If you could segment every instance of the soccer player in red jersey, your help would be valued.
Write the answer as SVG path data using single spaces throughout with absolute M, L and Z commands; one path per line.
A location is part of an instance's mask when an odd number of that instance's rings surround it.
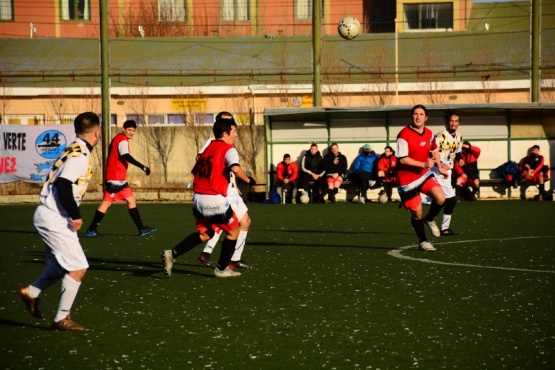
M 441 175 L 446 176 L 447 172 L 441 167 L 437 143 L 431 130 L 425 127 L 428 116 L 427 109 L 422 105 L 417 105 L 412 108 L 412 122 L 400 131 L 397 137 L 397 149 L 396 153 L 398 160 L 397 167 L 398 171 L 397 176 L 398 191 L 405 208 L 411 212 L 411 222 L 419 241 L 418 249 L 424 251 L 436 251 L 433 246 L 426 237 L 424 223 L 428 225 L 434 234 L 439 235 L 439 229 L 433 220 L 441 210 L 445 201 L 445 196 L 441 187 L 430 168 L 436 165 Z M 424 220 L 421 196 L 421 192 L 431 197 L 432 201 L 428 215 Z M 434 158 L 429 158 L 431 153 Z
M 236 245 L 239 234 L 239 220 L 231 207 L 227 196 L 230 177 L 230 170 L 238 178 L 247 183 L 252 181 L 245 173 L 239 163 L 239 155 L 233 144 L 238 136 L 236 123 L 231 114 L 223 111 L 217 117 L 213 127 L 214 139 L 198 158 L 192 172 L 194 176 L 193 187 L 193 214 L 196 219 L 197 232 L 190 234 L 172 249 L 163 251 L 161 256 L 165 274 L 171 278 L 171 270 L 176 258 L 197 246 L 210 240 L 218 229 L 224 230 L 226 234 L 217 265 L 214 271 L 216 277 L 230 277 L 241 276 L 240 272 L 234 270 L 229 267 Z
M 137 227 L 139 236 L 145 236 L 155 232 L 157 228 L 144 225 L 138 211 L 136 199 L 132 191 L 127 182 L 127 171 L 129 163 L 133 164 L 145 172 L 148 177 L 150 174 L 150 169 L 133 158 L 130 153 L 129 141 L 135 135 L 137 125 L 134 120 L 128 120 L 124 122 L 122 132 L 116 135 L 111 141 L 106 165 L 106 180 L 105 189 L 102 202 L 97 209 L 90 225 L 86 232 L 87 237 L 96 237 L 101 236 L 97 229 L 106 213 L 113 202 L 126 200 L 129 214 Z

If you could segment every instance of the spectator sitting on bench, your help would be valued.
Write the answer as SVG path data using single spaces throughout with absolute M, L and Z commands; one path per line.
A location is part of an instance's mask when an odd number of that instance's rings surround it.
M 335 194 L 337 194 L 340 187 L 344 180 L 348 165 L 347 164 L 347 160 L 345 156 L 339 152 L 338 143 L 332 143 L 327 154 L 323 157 L 323 165 L 326 175 L 326 180 L 328 191 L 328 201 L 335 203 Z
M 296 203 L 297 186 L 298 172 L 298 167 L 296 162 L 292 162 L 289 154 L 285 154 L 283 157 L 283 161 L 278 164 L 276 168 L 277 187 L 278 193 L 281 197 L 283 203 L 290 202 L 294 204 Z M 287 199 L 284 198 L 287 193 Z
M 549 167 L 544 162 L 544 157 L 540 153 L 540 148 L 538 145 L 534 145 L 530 150 L 529 154 L 519 162 L 519 170 L 521 173 L 523 178 L 539 186 L 539 195 L 538 200 L 543 200 L 543 195 L 545 191 L 545 182 L 549 180 Z
M 477 161 L 482 151 L 478 147 L 471 145 L 469 141 L 464 141 L 462 147 L 462 151 L 459 157 L 455 161 L 454 170 L 456 174 L 456 187 L 462 199 L 471 201 L 476 200 L 476 195 L 479 190 L 480 182 L 478 165 Z M 472 190 L 468 190 L 469 186 Z
M 321 190 L 323 187 L 323 183 L 325 172 L 323 168 L 323 159 L 319 151 L 316 143 L 312 143 L 309 150 L 305 154 L 302 159 L 301 165 L 304 188 L 309 194 L 311 203 L 315 203 L 324 202 L 321 194 Z
M 360 198 L 359 196 L 360 203 L 364 204 L 368 189 L 375 183 L 374 175 L 373 173 L 378 161 L 378 157 L 369 144 L 365 144 L 363 147 L 363 151 L 356 157 L 352 167 L 353 173 L 353 178 L 358 188 Z
M 397 163 L 397 159 L 395 155 L 395 152 L 391 146 L 387 146 L 384 148 L 384 152 L 380 157 L 377 164 L 378 168 L 378 178 L 380 182 L 383 189 L 380 193 L 381 196 L 384 192 L 387 196 L 387 201 L 391 203 L 392 197 L 392 191 L 394 186 L 396 186 L 396 177 L 397 171 L 396 167 Z

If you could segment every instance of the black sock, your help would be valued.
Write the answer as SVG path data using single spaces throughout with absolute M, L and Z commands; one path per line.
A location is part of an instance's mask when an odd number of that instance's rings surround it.
M 413 218 L 411 218 L 411 223 L 415 231 L 420 243 L 427 240 L 425 233 L 424 224 L 423 219 L 417 220 Z
M 193 249 L 198 245 L 202 243 L 199 232 L 195 232 L 197 233 L 190 234 L 179 243 L 172 249 L 172 257 L 176 258 L 185 253 Z M 230 258 L 231 260 L 231 255 Z
M 222 244 L 221 251 L 221 253 L 217 264 L 217 268 L 221 271 L 225 270 L 230 262 L 236 247 L 237 240 L 231 240 L 227 238 L 225 238 Z
M 88 230 L 95 231 L 96 231 L 102 220 L 105 214 L 97 210 L 96 210 L 92 221 L 88 229 Z
M 441 212 L 441 210 L 443 207 L 443 205 L 439 205 L 436 203 L 432 201 L 431 206 L 430 204 L 430 209 L 426 217 L 425 216 L 426 221 L 433 221 L 437 215 Z
M 545 185 L 543 184 L 539 184 L 539 190 L 540 194 L 544 194 L 543 193 L 545 190 Z
M 140 232 L 144 227 L 139 212 L 137 208 L 133 208 L 128 210 L 131 217 L 133 221 L 137 227 Z

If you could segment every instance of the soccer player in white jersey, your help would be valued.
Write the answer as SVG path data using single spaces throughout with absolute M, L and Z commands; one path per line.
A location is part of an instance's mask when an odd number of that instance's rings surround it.
M 463 140 L 461 135 L 457 130 L 460 123 L 459 115 L 454 112 L 450 112 L 446 117 L 445 130 L 440 133 L 436 134 L 436 139 L 442 167 L 447 171 L 448 176 L 442 176 L 439 172 L 437 167 L 432 167 L 432 172 L 434 172 L 438 180 L 441 185 L 446 198 L 443 213 L 440 232 L 442 236 L 454 236 L 458 234 L 450 228 L 451 219 L 457 200 L 451 179 L 456 156 L 459 156 L 462 150 Z
M 34 214 L 34 225 L 46 245 L 46 269 L 33 283 L 20 289 L 18 293 L 25 304 L 30 314 L 36 318 L 43 318 L 38 306 L 40 292 L 61 280 L 61 294 L 58 309 L 51 325 L 52 330 L 69 331 L 86 330 L 83 326 L 73 321 L 69 314 L 89 265 L 76 233 L 83 225 L 79 207 L 92 176 L 92 164 L 91 151 L 101 137 L 100 119 L 95 113 L 85 112 L 77 116 L 74 121 L 76 140 L 66 147 L 49 172 L 40 194 L 40 203 Z
M 255 267 L 249 264 L 242 259 L 242 254 L 244 249 L 249 228 L 250 228 L 251 220 L 248 213 L 248 209 L 239 191 L 234 173 L 231 171 L 227 196 L 231 207 L 239 220 L 239 228 L 240 230 L 234 254 L 233 255 L 229 267 L 234 270 L 241 269 L 251 269 Z M 211 262 L 210 257 L 221 235 L 221 230 L 218 230 L 215 234 L 206 244 L 198 259 L 204 266 L 211 267 Z M 210 137 L 199 151 L 198 155 L 201 155 L 211 142 Z M 221 112 L 222 118 L 232 118 L 232 115 L 227 116 L 228 112 Z M 250 183 L 255 184 L 252 178 Z

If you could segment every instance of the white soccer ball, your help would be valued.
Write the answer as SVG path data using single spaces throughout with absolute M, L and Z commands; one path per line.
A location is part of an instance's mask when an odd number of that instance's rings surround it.
M 339 22 L 338 27 L 338 32 L 340 36 L 347 40 L 351 40 L 358 36 L 361 28 L 360 22 L 354 17 L 350 16 L 346 16 Z
M 310 200 L 308 195 L 304 193 L 300 197 L 300 202 L 304 204 L 310 203 L 309 202 Z
M 388 201 L 388 197 L 386 193 L 383 193 L 379 195 L 378 200 L 381 203 L 387 203 Z

